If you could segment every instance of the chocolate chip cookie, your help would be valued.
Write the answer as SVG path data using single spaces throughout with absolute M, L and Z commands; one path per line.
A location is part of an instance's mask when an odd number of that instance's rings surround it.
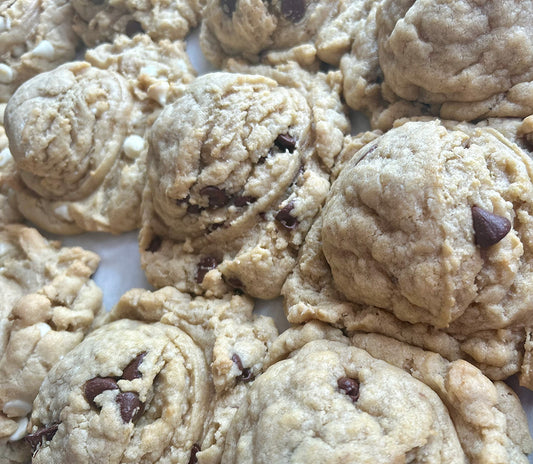
M 55 233 L 70 234 L 85 231 L 103 231 L 118 233 L 138 228 L 140 221 L 140 203 L 145 181 L 147 145 L 146 132 L 164 104 L 182 91 L 182 86 L 193 79 L 193 71 L 182 44 L 165 41 L 156 43 L 146 36 L 139 36 L 131 39 L 120 35 L 113 45 L 106 44 L 87 53 L 85 61 L 67 63 L 50 72 L 40 74 L 20 87 L 7 105 L 5 119 L 6 131 L 20 179 L 16 189 L 17 206 L 26 217 L 42 228 Z
M 148 180 L 143 202 L 143 224 L 140 234 L 140 248 L 142 265 L 151 284 L 157 287 L 173 284 L 183 291 L 219 295 L 234 288 L 260 298 L 276 298 L 286 276 L 295 263 L 297 252 L 329 189 L 329 173 L 340 150 L 347 123 L 338 94 L 333 92 L 338 73 L 311 75 L 293 64 L 273 69 L 255 68 L 256 74 L 219 72 L 201 76 L 188 88 L 185 95 L 164 109 L 151 130 Z M 259 72 L 271 73 L 268 78 Z

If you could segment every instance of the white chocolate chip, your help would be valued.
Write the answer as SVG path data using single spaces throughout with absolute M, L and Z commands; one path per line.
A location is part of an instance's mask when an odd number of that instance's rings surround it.
M 45 336 L 46 334 L 52 330 L 52 329 L 49 325 L 44 322 L 40 322 L 34 325 L 38 328 L 40 332 L 41 338 Z
M 9 441 L 16 441 L 20 440 L 26 436 L 27 432 L 28 418 L 26 417 L 22 417 L 18 422 L 18 426 L 16 431 L 9 437 Z
M 4 167 L 13 159 L 9 149 L 7 147 L 0 151 L 0 168 Z
M 30 52 L 34 56 L 40 57 L 42 58 L 53 59 L 55 55 L 55 50 L 52 44 L 47 40 L 43 40 Z
M 169 91 L 169 86 L 168 82 L 164 81 L 159 82 L 155 83 L 150 86 L 147 91 L 147 95 L 152 99 L 158 102 L 162 107 L 166 104 L 168 89 Z
M 7 31 L 11 29 L 11 21 L 9 17 L 6 17 L 0 16 L 0 33 L 3 32 Z
M 54 208 L 54 213 L 61 218 L 67 221 L 72 221 L 68 208 L 68 205 L 64 204 L 61 205 Z
M 22 400 L 12 400 L 5 403 L 2 409 L 3 413 L 10 418 L 15 417 L 22 417 L 27 415 L 32 409 L 32 404 Z
M 138 135 L 129 135 L 125 140 L 123 144 L 123 150 L 126 156 L 131 159 L 135 159 L 137 157 L 141 154 L 145 147 L 145 142 L 144 138 Z
M 15 74 L 14 70 L 9 66 L 3 63 L 0 63 L 0 83 L 3 84 L 9 84 L 14 81 Z

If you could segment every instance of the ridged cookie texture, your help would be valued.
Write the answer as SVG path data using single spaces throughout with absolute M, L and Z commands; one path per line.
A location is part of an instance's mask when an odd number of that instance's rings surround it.
M 451 363 L 433 353 L 413 350 L 407 345 L 397 342 L 390 360 L 386 351 L 378 352 L 370 342 L 365 344 L 365 336 L 349 338 L 330 326 L 315 321 L 301 326 L 288 329 L 271 345 L 268 368 L 253 384 L 232 422 L 227 436 L 222 463 L 263 463 L 280 462 L 303 463 L 379 463 L 402 462 L 433 463 L 499 462 L 504 463 L 528 463 L 526 455 L 532 448 L 532 441 L 527 431 L 527 420 L 516 395 L 503 383 L 493 384 L 474 367 L 463 361 Z M 381 344 L 388 348 L 389 339 L 382 337 Z M 370 354 L 365 349 L 367 345 L 371 348 Z
M 529 1 L 506 0 L 501 2 L 435 1 L 413 0 L 402 1 L 384 0 L 375 3 L 370 14 L 361 23 L 360 32 L 353 42 L 351 52 L 342 57 L 341 66 L 344 76 L 344 87 L 347 103 L 354 108 L 371 112 L 374 127 L 389 128 L 397 117 L 428 114 L 448 119 L 469 120 L 491 117 L 524 117 L 533 113 L 533 101 L 531 97 L 533 50 L 531 38 L 531 25 L 527 19 L 533 12 L 533 3 Z
M 25 438 L 34 448 L 33 462 L 96 463 L 160 463 L 219 462 L 227 427 L 250 385 L 261 372 L 269 347 L 278 333 L 270 318 L 252 316 L 253 303 L 245 297 L 229 296 L 218 300 L 194 299 L 169 286 L 153 293 L 145 290 L 133 290 L 125 294 L 109 315 L 106 324 L 97 329 L 58 363 L 46 378 L 35 401 L 31 422 L 31 433 Z
M 33 401 L 43 380 L 53 365 L 69 351 L 81 342 L 90 329 L 96 316 L 103 312 L 101 291 L 91 278 L 99 263 L 99 256 L 79 247 L 61 247 L 59 243 L 46 240 L 37 230 L 21 225 L 8 225 L 0 228 L 0 287 L 2 295 L 0 306 L 0 446 L 1 454 L 24 437 Z
M 6 131 L 19 176 L 15 194 L 17 206 L 24 216 L 44 229 L 55 233 L 70 234 L 86 231 L 125 232 L 139 227 L 141 197 L 146 177 L 147 131 L 165 103 L 181 93 L 185 84 L 194 79 L 194 72 L 181 42 L 153 42 L 147 35 L 130 38 L 119 36 L 113 44 L 106 44 L 87 52 L 85 61 L 69 62 L 49 72 L 38 75 L 19 88 L 7 105 L 5 116 Z
M 494 128 L 463 124 L 447 128 L 437 120 L 405 122 L 364 146 L 343 167 L 331 190 L 321 215 L 309 233 L 296 270 L 289 278 L 282 292 L 285 296 L 289 321 L 300 322 L 315 318 L 356 330 L 381 333 L 437 352 L 449 359 L 465 358 L 478 366 L 491 378 L 502 379 L 522 369 L 522 382 L 531 388 L 529 336 L 532 324 L 531 299 L 531 213 L 533 204 L 532 163 L 528 155 Z
M 162 111 L 151 131 L 147 188 L 143 200 L 143 223 L 140 235 L 141 263 L 151 284 L 157 287 L 174 284 L 181 290 L 201 294 L 220 295 L 235 288 L 255 297 L 268 298 L 279 296 L 281 285 L 296 261 L 297 252 L 329 189 L 329 174 L 340 151 L 348 125 L 338 93 L 334 92 L 339 74 L 310 74 L 293 64 L 274 69 L 241 67 L 235 63 L 235 73 L 219 72 L 200 76 L 188 89 L 185 95 Z
M 66 0 L 13 0 L 1 2 L 0 7 L 0 102 L 6 102 L 21 83 L 40 73 L 53 69 L 61 64 L 74 59 L 79 39 L 72 29 L 74 11 L 70 2 Z

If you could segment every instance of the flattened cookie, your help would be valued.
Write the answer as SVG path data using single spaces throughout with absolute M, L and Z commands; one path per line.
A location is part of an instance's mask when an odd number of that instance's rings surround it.
M 229 297 L 223 300 L 191 300 L 190 296 L 181 294 L 175 289 L 169 287 L 154 293 L 136 289 L 125 295 L 111 314 L 110 319 L 127 315 L 138 318 L 114 320 L 97 329 L 57 364 L 45 380 L 35 401 L 31 422 L 31 433 L 25 439 L 35 448 L 33 462 L 112 463 L 162 463 L 217 462 L 227 426 L 243 397 L 253 376 L 259 374 L 268 346 L 276 334 L 273 324 L 264 318 L 251 319 L 252 302 L 242 297 Z M 248 378 L 242 375 L 246 367 Z
M 353 44 L 351 53 L 342 57 L 341 68 L 345 77 L 344 86 L 347 103 L 355 109 L 369 109 L 373 114 L 373 126 L 384 129 L 390 127 L 395 118 L 416 114 L 432 114 L 446 119 L 469 120 L 491 117 L 524 117 L 533 113 L 532 85 L 533 79 L 533 49 L 531 24 L 527 19 L 533 12 L 533 3 L 529 1 L 506 0 L 501 2 L 480 3 L 463 1 L 402 1 L 384 0 L 376 4 L 376 13 L 367 16 L 366 23 L 361 26 L 367 33 L 361 34 Z
M 25 435 L 26 416 L 32 411 L 32 403 L 44 378 L 53 365 L 64 355 L 81 341 L 90 328 L 94 318 L 102 311 L 102 292 L 90 278 L 95 271 L 99 262 L 98 255 L 77 247 L 60 247 L 59 243 L 47 241 L 34 229 L 19 225 L 9 225 L 0 229 L 0 288 L 2 295 L 0 306 L 0 424 L 0 448 L 8 438 L 13 443 Z
M 271 72 L 277 80 L 262 75 L 220 72 L 201 76 L 191 85 L 184 96 L 165 108 L 154 124 L 151 134 L 148 180 L 143 202 L 143 224 L 140 235 L 141 262 L 149 281 L 155 286 L 174 285 L 184 291 L 220 295 L 233 287 L 260 298 L 278 297 L 282 283 L 295 262 L 297 252 L 329 188 L 329 173 L 340 150 L 347 123 L 340 101 L 334 92 L 336 74 L 313 76 L 291 65 Z
M 104 45 L 87 53 L 87 61 L 67 63 L 54 70 L 35 77 L 20 87 L 7 105 L 5 119 L 7 135 L 20 179 L 16 189 L 17 206 L 26 217 L 44 229 L 57 233 L 70 234 L 85 231 L 103 231 L 118 233 L 138 228 L 140 221 L 140 202 L 145 180 L 147 145 L 145 134 L 164 104 L 182 91 L 183 84 L 193 79 L 193 72 L 182 43 L 152 42 L 146 35 L 130 39 L 120 35 L 113 45 Z
M 118 34 L 125 34 L 131 37 L 136 34 L 145 33 L 155 40 L 168 39 L 173 41 L 185 38 L 189 31 L 198 25 L 202 6 L 205 0 L 99 0 L 72 0 L 72 6 L 76 13 L 73 28 L 87 46 L 92 47 L 104 42 L 111 42 Z
M 74 13 L 70 2 L 66 0 L 44 0 L 40 1 L 26 0 L 9 0 L 0 3 L 0 102 L 6 102 L 20 84 L 39 73 L 50 70 L 65 62 L 75 58 L 75 50 L 79 40 L 72 29 L 72 24 Z

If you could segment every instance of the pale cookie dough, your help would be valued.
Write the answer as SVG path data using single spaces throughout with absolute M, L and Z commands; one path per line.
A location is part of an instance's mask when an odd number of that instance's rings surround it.
M 292 64 L 274 69 L 263 67 L 245 69 L 269 75 L 218 72 L 199 77 L 189 88 L 184 96 L 164 109 L 152 128 L 148 180 L 143 202 L 143 224 L 140 234 L 141 263 L 150 283 L 156 287 L 175 285 L 181 290 L 200 294 L 219 295 L 236 288 L 256 297 L 268 299 L 278 296 L 284 280 L 296 261 L 297 252 L 329 189 L 329 175 L 349 125 L 336 90 L 338 73 L 311 75 Z
M 145 290 L 133 290 L 124 295 L 110 315 L 107 323 L 94 331 L 54 367 L 43 384 L 35 401 L 30 427 L 31 433 L 25 438 L 35 449 L 33 463 L 67 462 L 72 463 L 162 463 L 219 462 L 227 427 L 255 376 L 260 374 L 269 347 L 277 333 L 270 318 L 252 316 L 253 303 L 248 298 L 235 296 L 218 300 L 194 299 L 170 287 L 152 293 Z
M 341 68 L 345 76 L 344 87 L 347 103 L 355 109 L 370 110 L 373 126 L 383 129 L 390 127 L 395 118 L 419 114 L 432 114 L 446 119 L 469 120 L 491 117 L 524 117 L 533 113 L 533 55 L 532 26 L 528 19 L 533 13 L 532 1 L 507 0 L 499 2 L 437 1 L 403 1 L 385 0 L 377 3 L 374 14 L 369 15 L 361 30 L 365 31 L 352 43 L 352 51 L 341 59 Z
M 191 29 L 197 26 L 200 21 L 200 13 L 205 0 L 72 0 L 72 7 L 77 13 L 74 19 L 73 28 L 87 46 L 92 47 L 104 42 L 111 42 L 118 34 L 125 34 L 131 36 L 140 33 L 145 33 L 155 40 L 168 39 L 173 41 L 185 38 Z
M 145 34 L 131 39 L 120 35 L 113 44 L 106 44 L 86 53 L 86 61 L 67 63 L 54 70 L 35 77 L 19 88 L 6 106 L 5 127 L 20 179 L 16 187 L 16 204 L 24 216 L 46 230 L 57 233 L 70 234 L 86 231 L 102 231 L 119 233 L 135 229 L 140 226 L 140 202 L 145 182 L 147 145 L 146 134 L 164 104 L 181 94 L 186 83 L 194 79 L 194 72 L 181 42 L 154 42 Z
M 348 2 L 344 0 L 334 2 L 327 0 L 208 0 L 204 9 L 200 37 L 200 44 L 205 57 L 216 66 L 221 67 L 228 57 L 239 57 L 251 62 L 263 60 L 270 62 L 295 60 L 303 66 L 313 65 L 319 59 L 336 65 L 338 52 L 334 53 L 330 49 L 339 47 L 338 42 L 343 40 L 332 32 L 330 37 L 321 37 L 320 32 L 343 11 L 348 7 Z M 330 31 L 337 29 L 331 26 Z M 356 4 L 364 2 L 357 0 Z
M 442 371 L 431 369 L 433 377 L 403 370 L 396 362 L 405 352 L 397 352 L 393 361 L 376 359 L 358 347 L 338 330 L 323 324 L 312 322 L 303 326 L 288 329 L 271 345 L 268 369 L 253 383 L 244 402 L 234 417 L 228 433 L 222 463 L 344 463 L 349 462 L 368 463 L 413 462 L 421 463 L 474 462 L 527 463 L 526 453 L 533 448 L 527 429 L 527 421 L 518 399 L 505 384 L 493 384 L 476 369 L 465 362 L 449 363 L 433 353 L 422 353 L 433 361 L 433 365 L 420 368 L 444 367 Z M 409 365 L 410 357 L 405 355 L 405 363 Z M 416 358 L 412 363 L 413 368 L 418 367 Z
M 77 247 L 60 247 L 60 243 L 47 241 L 34 229 L 20 225 L 8 225 L 0 229 L 0 291 L 2 295 L 0 307 L 0 454 L 13 445 L 6 444 L 6 440 L 16 442 L 24 436 L 27 416 L 32 411 L 32 403 L 46 374 L 58 360 L 79 343 L 90 328 L 95 317 L 103 312 L 101 291 L 90 278 L 98 266 L 99 260 L 98 255 Z
M 72 28 L 74 12 L 70 2 L 66 0 L 9 0 L 0 3 L 0 102 L 6 102 L 20 84 L 39 73 L 50 70 L 65 62 L 74 59 L 79 40 Z
M 437 121 L 407 122 L 366 145 L 347 163 L 332 187 L 321 216 L 309 232 L 296 269 L 283 288 L 289 322 L 295 323 L 315 318 L 354 330 L 382 333 L 440 353 L 450 360 L 461 358 L 471 361 L 493 379 L 502 379 L 522 369 L 522 384 L 532 387 L 526 340 L 532 326 L 530 289 L 531 283 L 531 210 L 533 199 L 531 180 L 532 162 L 528 155 L 496 130 L 464 124 L 448 129 Z

